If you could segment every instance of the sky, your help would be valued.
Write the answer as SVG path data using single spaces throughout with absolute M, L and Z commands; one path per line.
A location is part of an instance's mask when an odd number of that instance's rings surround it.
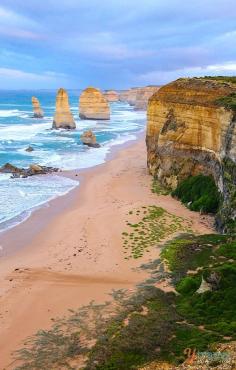
M 60 87 L 78 89 L 93 86 L 105 89 L 113 88 L 122 89 L 134 86 L 157 85 L 167 83 L 180 77 L 212 75 L 236 75 L 236 0 L 83 0 L 0 0 L 0 89 L 54 89 Z

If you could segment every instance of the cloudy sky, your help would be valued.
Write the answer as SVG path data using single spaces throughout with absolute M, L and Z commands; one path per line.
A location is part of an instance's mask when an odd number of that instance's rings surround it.
M 102 88 L 123 88 L 151 84 L 162 84 L 182 76 L 218 75 L 236 75 L 236 0 L 45 0 L 0 0 L 0 89 L 11 88 L 57 88 L 61 86 L 68 88 L 82 88 L 92 85 Z

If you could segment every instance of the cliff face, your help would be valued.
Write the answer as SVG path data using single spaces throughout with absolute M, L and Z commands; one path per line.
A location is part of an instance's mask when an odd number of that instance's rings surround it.
M 70 110 L 68 95 L 65 89 L 60 88 L 58 91 L 56 99 L 56 110 L 53 121 L 53 128 L 75 129 L 76 127 L 74 119 L 72 114 Z
M 119 96 L 117 92 L 113 90 L 108 90 L 110 91 L 106 91 L 104 94 L 104 95 L 108 102 L 115 102 L 119 100 Z
M 217 100 L 236 92 L 236 86 L 231 84 L 195 78 L 196 79 L 180 79 L 163 87 L 150 98 L 148 106 L 148 121 L 146 138 L 148 157 L 148 166 L 151 174 L 155 176 L 165 185 L 174 189 L 180 181 L 190 175 L 196 175 L 200 173 L 213 176 L 223 197 L 223 205 L 217 219 L 219 229 L 225 229 L 226 222 L 236 220 L 236 207 L 232 207 L 234 194 L 236 189 L 236 113 L 231 109 L 218 105 Z
M 92 87 L 89 87 L 82 92 L 79 101 L 79 115 L 81 119 L 87 119 L 106 120 L 110 119 L 110 109 L 108 101 L 107 101 L 100 90 Z
M 39 100 L 35 97 L 33 95 L 32 100 L 32 102 L 34 114 L 34 116 L 33 114 L 34 118 L 43 118 L 43 111 L 40 106 Z
M 136 97 L 135 108 L 139 110 L 146 110 L 148 105 L 148 101 L 151 96 L 159 90 L 159 87 L 155 86 L 146 86 L 148 87 L 140 88 L 137 92 Z
M 139 87 L 130 89 L 121 93 L 119 97 L 119 100 L 128 103 L 136 109 L 141 110 L 146 110 L 147 108 L 149 98 L 156 92 L 158 91 L 159 87 L 155 86 L 149 86 L 145 87 Z

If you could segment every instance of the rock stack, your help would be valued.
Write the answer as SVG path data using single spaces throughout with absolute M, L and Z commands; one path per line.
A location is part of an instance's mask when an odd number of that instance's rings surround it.
M 70 110 L 68 95 L 65 89 L 61 88 L 58 91 L 56 101 L 56 110 L 53 121 L 53 125 L 52 128 L 56 128 L 57 129 L 61 128 L 68 129 L 75 129 L 76 125 L 72 114 Z
M 104 95 L 108 102 L 117 102 L 119 100 L 119 96 L 117 92 L 113 90 L 107 90 L 104 94 Z
M 108 101 L 106 99 L 100 90 L 92 87 L 87 87 L 81 94 L 79 101 L 79 115 L 81 119 L 107 120 L 111 119 L 110 118 L 110 109 Z
M 33 117 L 36 118 L 43 118 L 43 111 L 40 106 L 39 100 L 35 97 L 33 95 L 32 99 L 33 111 L 34 112 Z
M 87 130 L 89 131 L 85 131 L 81 136 L 81 140 L 84 145 L 86 145 L 90 147 L 99 148 L 100 146 L 100 144 L 96 142 L 96 137 L 91 130 Z

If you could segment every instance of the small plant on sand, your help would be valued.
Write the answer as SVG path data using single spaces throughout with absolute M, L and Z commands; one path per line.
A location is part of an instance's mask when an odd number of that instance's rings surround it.
M 139 222 L 132 223 L 128 221 L 126 222 L 127 226 L 133 230 L 131 231 L 128 230 L 122 233 L 123 241 L 123 245 L 126 254 L 129 250 L 129 256 L 126 256 L 126 258 L 133 258 L 137 259 L 143 256 L 144 252 L 149 252 L 152 247 L 156 245 L 162 240 L 167 237 L 179 231 L 185 231 L 189 230 L 191 223 L 187 221 L 180 217 L 171 214 L 160 207 L 150 206 L 146 208 L 141 208 L 132 213 L 141 218 Z
M 152 182 L 151 190 L 152 192 L 157 194 L 160 195 L 167 195 L 171 193 L 171 190 L 170 190 L 166 188 L 162 185 L 160 183 L 157 179 L 154 178 Z

